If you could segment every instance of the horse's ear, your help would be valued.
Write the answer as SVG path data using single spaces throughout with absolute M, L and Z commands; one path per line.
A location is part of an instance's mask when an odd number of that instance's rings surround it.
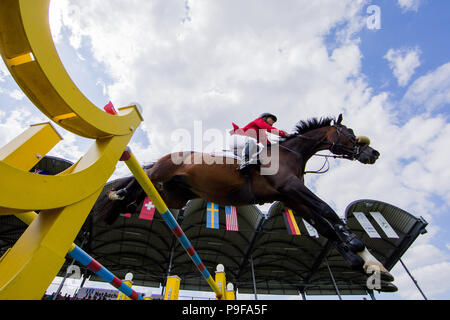
M 343 115 L 341 114 L 340 113 L 336 122 L 336 124 L 340 125 L 343 119 Z

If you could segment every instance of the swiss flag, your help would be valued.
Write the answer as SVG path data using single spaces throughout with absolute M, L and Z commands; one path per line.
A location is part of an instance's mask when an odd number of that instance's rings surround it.
M 154 213 L 156 209 L 154 205 L 148 196 L 147 196 L 144 201 L 139 217 L 139 219 L 152 220 L 153 220 Z

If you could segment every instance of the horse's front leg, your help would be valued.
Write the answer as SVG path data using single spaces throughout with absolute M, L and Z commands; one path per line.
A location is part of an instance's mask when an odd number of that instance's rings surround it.
M 363 251 L 365 247 L 364 243 L 353 234 L 346 226 L 337 214 L 331 207 L 318 197 L 305 186 L 302 181 L 296 177 L 291 177 L 282 188 L 281 192 L 288 197 L 291 202 L 297 202 L 304 205 L 310 209 L 312 213 L 312 219 L 319 225 L 325 225 L 329 230 L 323 235 L 332 240 L 338 240 L 347 245 L 350 250 L 355 253 L 358 252 Z
M 323 236 L 335 244 L 337 249 L 343 257 L 348 263 L 350 268 L 356 270 L 362 270 L 364 264 L 364 260 L 357 254 L 351 251 L 347 245 L 339 239 L 336 232 L 331 223 L 316 213 L 310 208 L 306 205 L 302 204 L 297 200 L 287 200 L 283 201 L 285 205 L 292 209 L 297 215 L 299 215 L 315 227 L 319 234 Z
M 324 202 L 310 191 L 303 183 L 300 179 L 291 178 L 281 190 L 287 198 L 284 202 L 296 212 L 306 219 L 315 226 L 318 232 L 330 240 L 336 243 L 336 247 L 341 254 L 350 264 L 351 268 L 356 269 L 362 268 L 368 275 L 375 271 L 379 271 L 382 280 L 391 282 L 395 279 L 376 258 L 368 251 L 363 242 L 354 235 L 343 223 L 337 214 Z

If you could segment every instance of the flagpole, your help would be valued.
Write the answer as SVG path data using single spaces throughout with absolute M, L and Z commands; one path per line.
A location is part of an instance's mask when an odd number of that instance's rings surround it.
M 399 260 L 407 273 L 410 277 L 414 283 L 425 300 L 428 300 L 424 293 L 423 292 L 418 284 L 417 280 L 415 279 L 409 271 L 406 266 L 400 258 Z
M 69 266 L 67 267 L 66 272 L 56 292 L 55 292 L 53 297 L 52 300 L 56 300 L 61 291 L 64 286 L 66 280 L 69 274 L 68 272 L 74 264 L 76 261 L 76 259 L 72 259 L 72 260 Z M 80 246 L 80 248 L 82 248 L 86 241 L 86 238 L 83 238 L 83 240 Z
M 339 291 L 338 287 L 336 283 L 330 267 L 328 261 L 327 257 L 325 255 L 325 261 L 328 269 L 334 286 L 337 294 L 339 298 L 339 300 L 342 300 L 342 298 Z
M 252 275 L 254 291 L 255 300 L 258 300 L 257 295 L 256 284 L 254 268 L 253 259 L 252 255 L 250 255 L 250 259 Z

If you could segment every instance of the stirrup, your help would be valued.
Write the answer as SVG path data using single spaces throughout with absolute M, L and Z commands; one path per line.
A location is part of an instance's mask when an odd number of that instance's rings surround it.
M 244 171 L 249 169 L 253 167 L 259 167 L 261 164 L 258 160 L 257 163 L 253 163 L 247 162 L 241 163 L 241 165 L 236 169 L 239 171 Z
M 240 165 L 237 169 L 239 172 L 245 176 L 249 176 L 250 175 L 250 171 L 253 165 L 247 162 Z
M 248 162 L 244 162 L 242 163 L 241 163 L 239 167 L 236 169 L 239 171 L 243 171 L 250 167 L 250 163 Z

